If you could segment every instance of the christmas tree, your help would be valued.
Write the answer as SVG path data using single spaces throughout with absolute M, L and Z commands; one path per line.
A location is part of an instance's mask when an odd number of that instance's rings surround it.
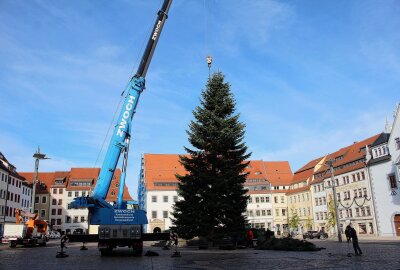
M 244 235 L 246 220 L 245 214 L 247 203 L 246 191 L 243 186 L 246 179 L 245 168 L 248 164 L 247 160 L 250 156 L 244 141 L 245 125 L 239 121 L 239 114 L 235 114 L 235 108 L 236 104 L 230 88 L 230 84 L 224 81 L 223 73 L 215 73 L 208 79 L 206 90 L 202 91 L 200 103 L 193 112 L 194 120 L 189 123 L 188 139 L 193 148 L 184 147 L 187 155 L 180 156 L 180 161 L 188 173 L 184 175 L 176 175 L 180 182 L 178 186 L 178 193 L 183 199 L 175 203 L 173 216 L 174 228 L 180 237 L 188 239 L 197 236 L 213 240 L 228 236 L 235 237 Z

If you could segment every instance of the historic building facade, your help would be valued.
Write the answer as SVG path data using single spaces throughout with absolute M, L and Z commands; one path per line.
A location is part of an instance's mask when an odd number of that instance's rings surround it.
M 285 193 L 289 186 L 293 176 L 288 162 L 266 162 L 259 160 L 250 162 L 246 169 L 247 177 L 245 185 L 249 199 L 246 213 L 249 225 L 254 228 L 268 228 L 275 231 L 280 234 L 287 228 L 287 202 Z M 144 154 L 142 158 L 142 166 L 139 183 L 139 206 L 146 210 L 149 223 L 147 227 L 147 232 L 152 232 L 168 230 L 172 225 L 171 217 L 174 202 L 180 199 L 177 193 L 177 189 L 178 181 L 175 176 L 177 174 L 183 175 L 187 173 L 179 161 L 179 155 L 175 154 Z
M 377 223 L 378 236 L 400 236 L 400 104 L 398 104 L 394 113 L 394 118 L 392 126 L 387 123 L 385 130 L 375 142 L 370 147 L 370 151 L 367 159 L 372 192 L 373 196 L 373 202 L 375 206 L 375 212 Z

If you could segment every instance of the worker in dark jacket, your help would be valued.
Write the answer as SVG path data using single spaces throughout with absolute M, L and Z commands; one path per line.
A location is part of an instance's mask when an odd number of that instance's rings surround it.
M 362 253 L 361 249 L 360 248 L 358 243 L 358 239 L 357 234 L 355 230 L 352 226 L 352 224 L 349 224 L 346 228 L 345 232 L 348 243 L 349 242 L 351 238 L 353 245 L 353 246 L 355 253 L 356 256 L 360 256 Z

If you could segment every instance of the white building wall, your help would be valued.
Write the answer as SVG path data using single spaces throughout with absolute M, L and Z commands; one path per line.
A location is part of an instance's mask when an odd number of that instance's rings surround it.
M 326 229 L 327 215 L 327 197 L 326 192 L 324 186 L 324 182 L 320 183 L 314 184 L 311 187 L 311 198 L 312 202 L 313 216 L 314 229 L 319 231 L 323 228 Z
M 22 180 L 20 180 L 12 176 L 10 176 L 10 183 L 8 186 L 8 191 L 10 195 L 7 201 L 7 206 L 8 208 L 12 208 L 13 212 L 12 211 L 12 216 L 7 216 L 6 218 L 6 222 L 15 223 L 15 209 L 20 208 L 21 208 L 21 204 L 22 184 Z
M 29 212 L 33 211 L 32 210 L 32 202 L 31 204 L 32 198 L 32 187 L 25 184 L 22 185 L 21 202 L 21 207 L 24 211 Z
M 376 164 L 372 164 L 369 168 L 369 172 L 371 180 L 371 187 L 373 192 L 378 226 L 378 232 L 379 236 L 396 236 L 396 231 L 394 221 L 394 216 L 400 214 L 400 163 L 400 149 L 395 139 L 400 139 L 400 106 L 398 106 L 396 110 L 395 118 L 387 145 L 391 158 L 390 160 Z M 391 189 L 389 179 L 390 173 L 395 175 L 398 187 L 397 189 Z M 371 149 L 373 156 L 376 149 Z M 377 146 L 378 149 L 381 146 Z
M 64 194 L 66 190 L 64 186 L 57 187 L 53 185 L 50 189 L 50 207 L 49 220 L 52 230 L 62 230 L 62 223 L 65 222 L 65 217 L 66 211 L 65 209 L 66 205 L 65 201 Z
M 248 223 L 254 228 L 263 228 L 272 230 L 274 225 L 273 222 L 272 199 L 271 195 L 263 193 L 259 194 L 251 194 L 247 206 L 247 215 Z
M 148 223 L 146 230 L 148 232 L 153 232 L 154 229 L 158 227 L 163 231 L 168 230 L 172 225 L 171 219 L 172 215 L 174 201 L 178 199 L 178 195 L 176 191 L 147 191 L 146 198 L 146 207 Z M 165 197 L 168 201 L 163 201 Z M 154 203 L 154 197 L 156 201 Z M 167 216 L 164 215 L 167 214 Z
M 88 218 L 88 209 L 74 209 L 69 207 L 69 205 L 73 200 L 76 197 L 82 196 L 82 192 L 84 192 L 84 196 L 88 195 L 89 191 L 85 190 L 73 190 L 71 191 L 65 190 L 63 196 L 63 209 L 64 209 L 62 217 L 63 218 L 61 228 L 62 231 L 73 233 L 75 229 L 82 229 L 87 232 L 88 226 L 87 222 Z

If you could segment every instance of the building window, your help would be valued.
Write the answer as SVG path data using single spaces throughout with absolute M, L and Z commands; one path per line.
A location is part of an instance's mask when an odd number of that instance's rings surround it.
M 47 217 L 46 216 L 46 211 L 42 209 L 40 213 L 40 217 L 43 218 Z
M 57 211 L 57 215 L 62 215 L 62 209 L 58 209 Z
M 56 221 L 55 219 L 51 219 L 51 224 L 52 226 L 55 225 Z
M 400 138 L 395 138 L 396 150 L 400 150 Z
M 58 205 L 62 205 L 62 199 L 59 199 L 58 201 Z
M 256 216 L 260 216 L 260 210 L 256 210 Z
M 168 202 L 168 196 L 163 196 L 163 202 Z
M 82 196 L 86 196 L 86 191 L 82 191 Z
M 74 223 L 78 223 L 78 219 L 79 217 L 78 216 L 74 216 L 73 224 Z
M 276 216 L 279 216 L 279 209 L 275 209 L 275 212 Z
M 281 203 L 284 203 L 285 201 L 285 200 L 284 196 L 281 196 Z M 303 197 L 304 199 L 304 195 L 303 193 Z
M 366 224 L 364 223 L 360 223 L 358 224 L 359 226 L 359 234 L 365 234 L 367 233 Z
M 252 203 L 252 197 L 250 195 L 248 201 L 249 204 Z
M 261 215 L 264 216 L 266 215 L 266 211 L 265 210 L 261 210 Z
M 371 214 L 370 208 L 371 207 L 367 206 L 365 207 L 367 216 L 370 216 Z
M 286 216 L 286 209 L 282 209 L 282 216 Z
M 168 211 L 163 211 L 163 218 L 168 218 Z
M 152 196 L 152 200 L 153 204 L 155 202 L 157 202 L 157 197 L 156 196 Z
M 61 219 L 57 219 L 57 225 L 61 225 Z
M 178 200 L 178 196 L 173 196 L 173 202 L 177 202 Z
M 52 199 L 52 205 L 56 205 L 57 204 L 57 200 L 56 199 Z
M 55 187 L 53 190 L 53 194 L 57 194 L 57 189 Z
M 271 216 L 271 210 L 267 210 L 267 215 L 270 216 Z
M 63 189 L 59 188 L 61 189 L 58 190 L 59 194 L 63 194 Z
M 80 221 L 81 223 L 85 222 L 85 217 L 83 216 L 81 216 L 81 220 Z
M 391 190 L 392 189 L 397 189 L 398 187 L 398 183 L 397 183 L 395 174 L 391 174 L 389 175 L 388 176 Z
M 51 213 L 52 215 L 56 215 L 56 209 L 52 209 Z
M 259 203 L 259 197 L 256 197 L 255 200 L 256 203 Z
M 68 197 L 72 197 L 72 192 L 70 190 L 68 193 Z
M 70 216 L 66 216 L 65 219 L 65 223 L 71 223 L 71 217 Z
M 152 211 L 152 218 L 155 219 L 157 218 L 157 211 Z
M 274 198 L 274 202 L 277 203 L 278 203 L 278 197 L 276 195 Z

